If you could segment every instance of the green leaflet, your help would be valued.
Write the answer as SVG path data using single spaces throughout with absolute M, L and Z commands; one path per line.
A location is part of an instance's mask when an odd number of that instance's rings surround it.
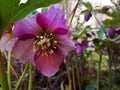
M 25 3 L 19 4 L 20 0 L 0 0 L 0 35 L 6 27 L 11 23 L 22 18 L 23 18 L 31 12 L 36 9 L 42 7 L 48 6 L 52 4 L 58 3 L 59 2 L 63 0 L 29 0 Z

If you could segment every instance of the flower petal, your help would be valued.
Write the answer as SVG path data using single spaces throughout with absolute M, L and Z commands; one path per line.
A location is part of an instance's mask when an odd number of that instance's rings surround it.
M 62 62 L 62 60 L 63 58 L 61 54 L 54 52 L 56 53 L 50 54 L 47 56 L 44 55 L 43 57 L 41 52 L 38 56 L 37 53 L 35 57 L 35 62 L 37 69 L 41 71 L 42 75 L 43 73 L 44 75 L 49 77 L 54 75 L 59 69 L 59 67 Z
M 60 28 L 58 28 L 54 30 L 53 33 L 59 35 L 63 35 L 67 33 L 68 31 L 68 29 Z
M 37 17 L 37 22 L 43 30 L 49 30 L 54 33 L 60 35 L 66 34 L 69 30 L 69 29 L 66 25 L 65 23 L 66 21 L 64 17 L 64 13 L 59 9 L 58 8 L 54 8 L 54 6 L 51 6 L 47 12 L 42 14 L 38 14 Z
M 79 55 L 83 54 L 84 48 L 85 47 L 81 44 L 77 44 L 76 47 L 76 54 Z
M 64 13 L 58 8 L 54 8 L 54 6 L 51 6 L 47 12 L 43 14 L 45 15 L 43 16 L 47 17 L 43 19 L 46 21 L 43 21 L 48 23 L 47 24 L 46 27 L 47 25 L 49 30 L 53 31 L 58 28 L 61 27 L 62 28 L 66 28 L 65 22 L 66 22 L 65 18 L 64 17 Z M 41 21 L 42 23 L 43 18 Z M 45 26 L 45 25 L 44 24 L 44 26 Z M 46 23 L 45 23 L 45 24 L 46 24 Z
M 12 53 L 13 53 L 13 57 L 20 60 L 22 63 L 30 62 L 34 60 L 35 51 L 33 51 L 33 46 L 32 48 L 33 43 L 33 39 L 28 39 L 30 40 L 26 40 L 24 41 L 18 40 L 13 48 Z
M 57 47 L 62 51 L 63 55 L 68 55 L 68 51 L 69 53 L 72 49 L 73 51 L 75 47 L 75 45 L 68 37 L 64 36 L 59 36 L 59 41 Z
M 15 22 L 14 24 L 13 33 L 16 37 L 22 38 L 24 34 L 25 35 L 35 35 L 38 29 L 40 28 L 36 21 L 36 15 L 32 17 L 28 16 L 25 18 Z
M 46 13 L 42 14 L 38 13 L 37 16 L 37 22 L 42 29 L 43 30 L 47 30 L 48 26 L 48 22 L 49 22 L 46 16 Z
M 5 50 L 10 51 L 11 51 L 14 45 L 17 40 L 17 38 L 15 38 L 12 34 L 6 33 L 4 33 L 1 38 L 0 43 L 0 50 L 5 51 Z

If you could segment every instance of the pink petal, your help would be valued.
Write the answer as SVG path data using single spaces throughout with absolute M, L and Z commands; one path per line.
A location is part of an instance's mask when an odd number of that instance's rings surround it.
M 36 15 L 32 17 L 28 16 L 25 18 L 15 22 L 14 24 L 13 33 L 16 37 L 22 38 L 24 34 L 25 35 L 35 35 L 38 29 L 40 28 L 36 21 Z
M 14 45 L 17 40 L 17 38 L 15 38 L 12 34 L 6 33 L 4 33 L 1 38 L 0 43 L 0 50 L 5 51 L 5 50 L 10 51 L 11 51 Z
M 53 7 L 55 6 L 51 6 L 46 14 L 46 16 L 49 20 L 52 25 L 59 24 L 60 23 L 65 24 L 66 20 L 64 18 L 64 14 L 60 9 L 56 8 Z
M 33 51 L 33 45 L 32 47 L 33 43 L 33 39 L 29 39 L 29 40 L 22 41 L 20 40 L 17 41 L 12 51 L 13 55 L 14 58 L 18 59 L 23 63 L 30 62 L 34 60 L 35 51 Z
M 58 28 L 54 30 L 53 33 L 59 35 L 63 35 L 67 33 L 69 31 L 66 29 L 62 28 Z
M 47 30 L 48 26 L 48 22 L 49 22 L 47 19 L 46 15 L 44 14 L 39 14 L 41 13 L 37 14 L 37 22 L 42 29 L 43 30 Z
M 77 44 L 76 47 L 76 54 L 79 55 L 83 54 L 84 48 L 85 47 L 81 44 Z
M 54 6 L 51 6 L 47 12 L 43 14 L 38 14 L 37 19 L 38 24 L 40 25 L 42 29 L 46 30 L 50 30 L 53 31 L 58 28 L 64 28 L 64 29 L 68 28 L 65 24 L 66 21 L 64 17 L 64 13 L 59 9 L 58 8 L 54 8 Z
M 63 35 L 67 33 L 68 31 L 69 33 L 69 28 L 67 27 L 65 23 L 66 21 L 64 17 L 64 13 L 59 9 L 58 8 L 54 8 L 52 5 L 47 12 L 43 14 L 38 14 L 37 17 L 37 22 L 40 26 L 42 29 L 43 30 L 49 30 L 55 34 L 59 35 Z
M 73 51 L 75 47 L 75 45 L 68 37 L 64 36 L 59 36 L 59 41 L 57 47 L 62 51 L 63 55 L 68 55 L 68 51 L 69 53 L 72 49 Z
M 40 70 L 40 72 L 46 76 L 48 76 L 49 77 L 54 75 L 59 69 L 59 67 L 62 62 L 63 57 L 62 56 L 61 54 L 54 52 L 56 53 L 50 54 L 47 56 L 42 56 L 42 53 L 40 53 L 40 54 L 35 56 L 35 63 L 38 70 Z

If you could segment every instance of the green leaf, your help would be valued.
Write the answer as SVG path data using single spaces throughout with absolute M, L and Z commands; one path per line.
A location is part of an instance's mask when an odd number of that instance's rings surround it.
M 94 84 L 89 84 L 87 85 L 85 90 L 95 90 L 96 89 L 96 85 Z
M 94 39 L 93 38 L 93 42 L 95 46 L 96 46 L 98 50 L 102 50 L 100 49 L 104 48 L 103 43 L 102 44 L 101 39 L 96 39 L 98 38 Z
M 63 90 L 64 90 L 64 86 L 63 83 L 64 85 L 63 81 L 60 85 L 60 89 Z
M 99 39 L 94 39 L 93 42 L 98 49 L 102 49 L 106 47 L 113 49 L 120 49 L 120 45 L 116 43 L 117 42 L 110 40 L 112 39 L 103 39 L 105 40 Z
M 84 14 L 90 11 L 87 9 L 82 11 L 81 10 L 81 14 Z
M 104 32 L 102 28 L 101 28 L 97 31 L 97 35 L 99 39 L 102 39 L 104 34 Z
M 55 3 L 62 1 L 60 0 L 28 0 L 27 3 L 23 4 L 25 3 L 22 4 L 13 11 L 15 11 L 14 14 L 13 20 L 17 20 L 22 18 L 28 14 L 32 11 L 38 8 L 48 6 Z
M 111 12 L 106 12 L 107 15 L 113 18 L 119 18 L 119 16 L 118 11 L 115 10 Z
M 109 39 L 106 39 L 102 41 L 104 45 L 105 46 L 106 46 L 112 49 L 120 49 L 120 45 L 116 43 L 114 43 L 116 42 Z
M 47 7 L 43 7 L 42 9 L 42 13 L 46 12 L 48 9 Z
M 90 11 L 94 10 L 93 9 L 92 5 L 90 4 L 92 3 L 86 2 L 81 2 L 79 3 L 83 5 Z
M 1 31 L 0 29 L 0 35 L 6 27 L 11 23 L 22 18 L 23 18 L 31 12 L 36 9 L 42 7 L 48 6 L 52 4 L 58 3 L 59 2 L 63 0 L 29 0 L 25 3 L 19 4 L 20 0 L 0 0 L 0 27 Z
M 107 19 L 103 21 L 103 23 L 106 27 L 119 28 L 120 26 L 120 18 L 116 18 L 112 19 Z
M 86 29 L 81 30 L 83 29 L 77 29 L 76 27 L 76 29 L 72 31 L 73 40 L 74 39 L 78 39 L 82 37 L 82 35 L 86 33 Z
M 100 11 L 98 9 L 94 9 L 92 12 L 95 14 L 99 13 Z

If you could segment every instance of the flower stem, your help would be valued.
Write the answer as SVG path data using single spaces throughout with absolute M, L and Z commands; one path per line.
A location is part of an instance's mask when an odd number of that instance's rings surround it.
M 109 60 L 109 90 L 111 90 L 111 77 L 112 79 L 111 72 L 111 62 Z
M 108 55 L 109 59 L 108 63 L 109 67 L 109 79 L 108 90 L 111 90 L 111 77 L 112 79 L 111 72 L 112 74 L 111 69 L 112 65 L 111 60 L 110 50 L 108 48 Z
M 102 58 L 102 54 L 101 53 L 99 59 L 100 61 L 98 63 L 97 76 L 97 90 L 99 90 L 99 81 L 100 77 L 101 65 Z
M 7 79 L 6 73 L 5 72 L 5 68 L 3 64 L 1 53 L 0 51 L 0 82 L 2 89 L 3 90 L 9 90 Z
M 8 82 L 9 90 L 12 90 L 11 79 L 11 53 L 12 52 L 8 51 L 8 63 L 7 68 L 8 72 L 7 76 Z
M 71 84 L 72 86 L 71 81 L 71 77 L 69 67 L 68 61 L 68 57 L 66 57 L 66 66 L 67 72 L 69 83 L 69 90 L 73 89 L 72 88 L 72 87 Z
M 73 86 L 73 90 L 76 90 L 76 85 L 75 80 L 75 76 L 74 72 L 75 74 L 74 67 L 72 64 L 72 74 Z
M 79 66 L 78 62 L 79 63 L 76 55 L 75 58 L 76 56 L 75 60 L 76 72 L 78 82 L 79 90 L 83 90 L 81 88 L 81 84 L 79 71 Z
M 28 64 L 26 64 L 25 68 L 20 78 L 17 83 L 17 86 L 16 84 L 15 90 L 18 90 L 21 83 L 25 75 L 28 68 Z
M 29 66 L 29 81 L 28 90 L 32 90 L 32 76 L 33 78 L 32 71 L 32 63 L 30 61 Z

